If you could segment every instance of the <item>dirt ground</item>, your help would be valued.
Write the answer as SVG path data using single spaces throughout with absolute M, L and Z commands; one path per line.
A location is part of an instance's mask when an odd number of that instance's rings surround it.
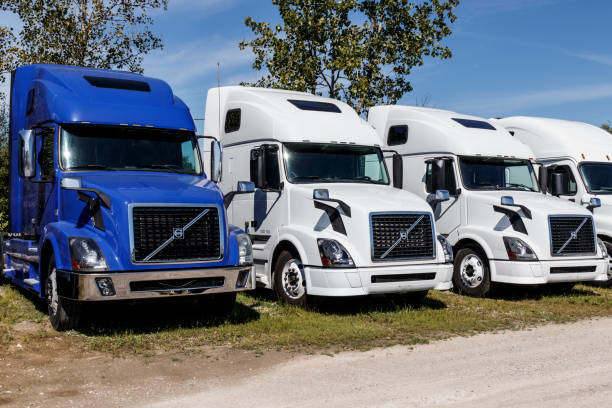
M 358 407 L 363 406 L 498 406 L 531 406 L 554 407 L 607 406 L 612 400 L 612 317 L 561 325 L 549 325 L 530 330 L 486 334 L 452 339 L 414 347 L 399 346 L 371 351 L 309 356 L 276 352 L 257 354 L 252 351 L 236 351 L 220 348 L 201 351 L 194 354 L 112 357 L 104 353 L 87 353 L 74 357 L 69 339 L 51 338 L 42 350 L 30 350 L 27 345 L 15 345 L 0 358 L 0 407 L 57 407 L 148 406 L 167 407 L 212 406 L 216 407 L 289 406 L 309 407 L 330 406 Z

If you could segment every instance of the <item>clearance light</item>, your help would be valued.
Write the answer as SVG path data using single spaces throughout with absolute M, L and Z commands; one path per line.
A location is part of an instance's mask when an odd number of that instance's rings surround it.
M 609 155 L 606 155 L 607 160 L 610 161 L 610 159 Z
M 581 157 L 582 155 L 582 159 L 585 159 L 585 156 L 582 152 Z

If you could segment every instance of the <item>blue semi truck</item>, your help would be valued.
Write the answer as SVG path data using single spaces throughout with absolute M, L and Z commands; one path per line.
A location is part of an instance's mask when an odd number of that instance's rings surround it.
M 3 236 L 1 277 L 47 300 L 51 324 L 57 331 L 77 327 L 84 302 L 162 298 L 193 296 L 196 304 L 216 314 L 229 314 L 233 307 L 237 292 L 255 288 L 249 236 L 227 223 L 222 194 L 215 182 L 220 178 L 220 146 L 212 146 L 210 179 L 205 174 L 192 117 L 187 107 L 163 81 L 127 72 L 45 64 L 19 67 L 11 75 L 10 134 L 10 231 Z

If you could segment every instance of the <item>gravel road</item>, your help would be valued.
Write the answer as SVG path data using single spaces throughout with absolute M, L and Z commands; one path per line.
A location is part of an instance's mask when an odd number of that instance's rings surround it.
M 297 358 L 259 370 L 254 375 L 237 378 L 224 376 L 203 379 L 187 394 L 143 402 L 144 407 L 263 407 L 267 406 L 298 407 L 405 407 L 409 406 L 498 407 L 588 407 L 612 405 L 612 317 L 563 325 L 550 325 L 530 330 L 479 335 L 467 338 L 455 338 L 412 348 L 401 346 L 364 352 L 351 352 L 332 356 L 314 356 Z

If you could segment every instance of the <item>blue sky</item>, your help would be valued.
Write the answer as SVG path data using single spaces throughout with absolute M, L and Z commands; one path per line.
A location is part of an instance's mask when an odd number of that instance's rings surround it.
M 598 125 L 612 119 L 612 35 L 608 28 L 612 11 L 612 0 L 462 0 L 456 12 L 458 18 L 452 27 L 454 32 L 446 41 L 454 54 L 451 60 L 427 60 L 424 66 L 415 69 L 410 78 L 415 91 L 404 96 L 401 103 L 410 104 L 427 97 L 430 105 L 485 117 L 517 115 L 546 116 L 587 122 Z M 280 21 L 271 0 L 171 0 L 168 11 L 155 13 L 156 23 L 154 29 L 164 39 L 165 49 L 145 56 L 145 74 L 166 79 L 181 98 L 187 102 L 196 118 L 203 118 L 204 101 L 207 89 L 217 85 L 216 63 L 221 62 L 223 86 L 256 79 L 260 74 L 250 69 L 253 57 L 249 50 L 241 51 L 236 46 L 241 40 L 251 38 L 252 34 L 244 25 L 245 16 L 274 23 Z M 0 17 L 0 25 L 8 17 Z

